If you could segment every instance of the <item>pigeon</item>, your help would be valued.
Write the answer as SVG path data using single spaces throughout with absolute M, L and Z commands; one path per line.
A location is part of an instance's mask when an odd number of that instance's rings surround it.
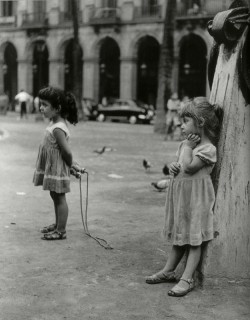
M 150 170 L 151 166 L 151 163 L 145 159 L 143 159 L 143 167 L 144 167 L 146 171 Z
M 113 151 L 116 150 L 110 147 L 104 146 L 101 148 L 97 149 L 92 152 L 94 152 L 100 155 L 104 153 L 105 152 Z
M 170 174 L 169 171 L 169 167 L 166 165 L 165 164 L 162 170 L 163 174 L 165 175 L 169 175 Z
M 163 179 L 161 180 L 157 181 L 159 182 L 152 182 L 151 184 L 156 190 L 160 192 L 160 191 L 164 191 L 167 188 L 169 184 L 169 179 Z

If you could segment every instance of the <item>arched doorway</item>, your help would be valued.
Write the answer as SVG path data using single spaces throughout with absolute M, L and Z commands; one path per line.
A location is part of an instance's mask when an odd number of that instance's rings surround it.
M 119 98 L 120 92 L 120 51 L 119 47 L 115 41 L 108 37 L 104 39 L 101 45 L 100 51 L 99 62 L 99 101 L 101 101 L 104 97 L 108 100 L 116 98 Z
M 74 71 L 73 67 L 74 57 L 74 46 L 73 39 L 69 40 L 66 46 L 64 56 L 64 90 L 67 91 L 71 91 L 71 93 L 74 89 Z M 77 53 L 77 64 L 78 68 L 77 69 L 79 73 L 77 74 L 77 78 L 79 82 L 78 84 L 82 92 L 82 76 L 83 62 L 82 58 L 83 54 L 81 47 Z
M 137 100 L 147 104 L 155 106 L 156 102 L 158 83 L 158 69 L 160 46 L 156 39 L 150 36 L 144 36 L 139 42 L 138 48 L 137 77 Z
M 202 38 L 197 35 L 191 33 L 183 38 L 181 42 L 179 58 L 179 77 L 178 92 L 180 97 L 187 96 L 191 98 L 197 96 L 206 96 L 206 78 L 207 58 L 206 60 L 207 53 L 207 49 L 206 44 Z
M 45 42 L 43 41 L 37 41 L 34 43 L 33 56 L 32 64 L 33 72 L 33 96 L 36 97 L 38 93 L 41 88 L 48 85 L 49 81 L 49 71 L 48 54 L 48 50 Z
M 17 93 L 17 53 L 15 48 L 12 44 L 8 42 L 5 49 L 4 54 L 3 74 L 4 82 L 4 92 L 8 95 L 10 103 L 11 103 L 12 109 L 14 108 L 14 98 Z

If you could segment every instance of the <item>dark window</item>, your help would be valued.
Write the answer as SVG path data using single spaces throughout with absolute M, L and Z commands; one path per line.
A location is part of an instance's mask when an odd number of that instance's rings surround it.
M 15 15 L 16 7 L 16 1 L 1 1 L 2 11 L 2 16 L 6 17 Z
M 105 8 L 116 8 L 116 0 L 102 0 L 102 7 Z
M 35 0 L 37 1 L 33 1 L 33 9 L 34 13 L 44 13 L 46 9 L 46 2 L 43 0 Z

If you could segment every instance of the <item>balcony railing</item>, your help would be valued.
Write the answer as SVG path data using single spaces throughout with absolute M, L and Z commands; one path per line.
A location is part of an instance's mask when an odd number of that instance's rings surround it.
M 44 12 L 39 12 L 37 13 L 24 13 L 22 17 L 22 26 L 25 27 L 32 27 L 30 28 L 39 27 L 44 27 L 48 25 L 48 17 L 46 13 Z
M 135 7 L 134 16 L 134 18 L 140 18 L 145 19 L 143 18 L 149 19 L 147 18 L 154 19 L 158 19 L 163 17 L 162 10 L 162 6 L 156 5 L 152 6 L 145 6 Z
M 116 8 L 110 8 L 106 7 L 108 8 L 94 8 L 90 17 L 89 23 L 91 24 L 89 25 L 99 25 L 112 24 L 116 24 L 120 22 L 120 9 Z
M 227 10 L 227 8 L 224 3 L 216 2 L 210 3 L 212 2 L 206 1 L 205 1 L 203 5 L 200 7 L 196 5 L 194 5 L 191 7 L 186 6 L 186 5 L 183 1 L 177 9 L 177 12 L 176 17 L 179 18 L 194 18 L 192 19 L 198 18 L 198 19 L 202 18 L 211 17 L 215 16 L 218 12 L 222 11 Z
M 16 16 L 1 16 L 0 19 L 0 25 L 8 25 L 8 26 L 12 25 L 16 25 Z
M 60 12 L 60 23 L 62 24 L 67 23 L 65 24 L 69 23 L 72 23 L 73 19 L 72 14 L 71 12 Z M 82 11 L 78 11 L 78 23 L 81 24 L 82 22 Z

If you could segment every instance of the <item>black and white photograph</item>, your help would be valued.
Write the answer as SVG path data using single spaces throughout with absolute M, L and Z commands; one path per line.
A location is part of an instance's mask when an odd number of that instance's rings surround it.
M 0 0 L 0 229 L 0 320 L 249 320 L 250 318 L 250 0 Z

